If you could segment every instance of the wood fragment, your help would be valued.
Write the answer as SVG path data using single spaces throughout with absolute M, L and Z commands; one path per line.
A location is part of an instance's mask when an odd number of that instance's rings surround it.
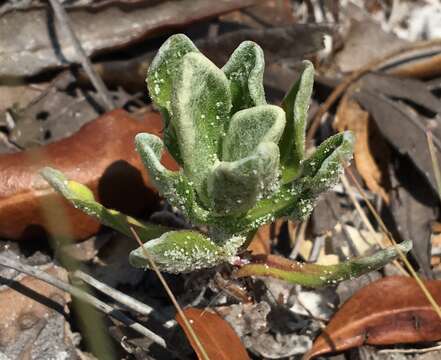
M 112 307 L 88 293 L 72 285 L 52 276 L 45 272 L 31 266 L 19 263 L 12 259 L 0 254 L 0 265 L 7 267 L 26 274 L 32 276 L 68 293 L 80 300 L 92 306 L 96 309 L 114 318 L 133 330 L 142 335 L 147 337 L 160 346 L 167 349 L 166 341 L 161 337 L 130 318 L 120 311 Z
M 63 7 L 58 0 L 49 0 L 59 23 L 70 39 L 80 61 L 86 73 L 100 96 L 105 109 L 108 111 L 115 109 L 116 107 L 115 103 L 107 89 L 103 81 L 93 67 L 89 59 L 75 33 L 73 30 L 69 17 Z

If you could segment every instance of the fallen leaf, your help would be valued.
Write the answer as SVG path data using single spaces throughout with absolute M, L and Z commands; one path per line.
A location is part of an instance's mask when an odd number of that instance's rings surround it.
M 401 39 L 392 33 L 384 31 L 380 25 L 362 9 L 354 4 L 349 4 L 345 12 L 349 19 L 350 25 L 346 32 L 346 36 L 344 40 L 344 46 L 335 56 L 334 61 L 343 73 L 351 72 L 357 70 L 374 59 L 379 58 L 394 50 L 398 49 L 408 42 Z
M 338 196 L 335 192 L 329 192 L 322 195 L 319 199 L 311 215 L 311 229 L 313 237 L 328 234 L 333 231 L 340 219 L 343 214 L 343 209 Z
M 68 13 L 73 29 L 81 43 L 86 55 L 91 56 L 128 46 L 167 29 L 180 27 L 200 20 L 209 18 L 253 4 L 257 0 L 226 0 L 213 2 L 204 0 L 183 0 L 179 1 L 162 1 L 158 2 L 138 1 L 131 5 L 102 7 L 93 11 L 81 8 L 73 9 Z M 46 8 L 32 8 L 27 11 L 13 11 L 3 14 L 0 26 L 0 56 L 2 60 L 0 64 L 0 77 L 21 77 L 35 75 L 44 70 L 59 68 L 79 61 L 72 43 L 50 11 Z
M 433 138 L 435 147 L 437 151 L 441 151 L 441 126 L 439 126 L 439 121 L 430 119 L 423 116 L 412 110 L 404 104 L 390 99 L 384 95 L 369 89 L 363 89 L 363 91 L 354 93 L 354 98 L 360 103 L 363 108 L 371 114 L 380 132 L 401 154 L 409 156 L 415 165 L 428 180 L 435 191 L 437 190 L 436 181 L 433 173 L 431 157 L 428 148 L 426 133 L 426 129 L 431 126 L 433 129 Z
M 189 308 L 184 310 L 184 314 L 189 321 L 210 360 L 248 360 L 249 356 L 245 348 L 242 344 L 239 338 L 230 325 L 218 315 L 205 310 L 194 308 Z M 195 343 L 180 315 L 176 315 L 176 319 L 186 334 L 193 348 L 197 354 L 199 359 L 204 359 L 199 348 Z
M 431 188 L 424 180 L 423 176 L 418 172 L 410 161 L 397 156 L 390 168 L 390 175 L 392 187 L 390 193 L 390 204 L 389 208 L 393 216 L 394 225 L 396 230 L 394 236 L 397 239 L 411 239 L 413 243 L 412 254 L 415 258 L 419 266 L 420 270 L 427 277 L 432 277 L 432 271 L 430 262 L 432 245 L 431 238 L 432 230 L 430 224 L 438 218 L 439 210 L 438 198 Z
M 434 114 L 441 112 L 441 101 L 428 88 L 425 82 L 417 79 L 405 78 L 378 73 L 368 73 L 360 81 L 361 87 L 359 90 L 367 89 L 374 93 L 380 93 L 385 95 L 392 99 L 401 99 L 411 104 L 415 104 Z
M 356 101 L 352 100 L 348 94 L 340 102 L 338 108 L 334 125 L 338 131 L 350 130 L 354 133 L 356 140 L 354 147 L 354 156 L 355 166 L 365 182 L 368 188 L 373 192 L 381 196 L 381 197 L 387 204 L 389 199 L 385 189 L 381 186 L 383 174 L 373 155 L 369 138 L 369 113 L 363 110 Z
M 244 10 L 237 10 L 220 17 L 221 21 L 233 22 L 257 28 L 263 28 L 265 25 L 270 27 L 276 25 L 292 25 L 296 20 L 294 16 L 295 11 L 292 2 L 289 0 L 266 0 L 258 2 L 254 5 L 249 7 Z
M 141 214 L 155 209 L 157 202 L 157 195 L 147 176 L 140 159 L 134 148 L 133 141 L 135 134 L 142 132 L 149 132 L 159 135 L 162 128 L 162 122 L 159 114 L 149 112 L 141 120 L 137 120 L 121 109 L 106 114 L 82 127 L 78 132 L 67 138 L 42 147 L 17 153 L 0 155 L 0 237 L 19 239 L 34 237 L 44 230 L 54 235 L 76 239 L 84 239 L 97 232 L 100 226 L 96 220 L 73 208 L 67 201 L 57 194 L 41 176 L 39 172 L 44 166 L 51 166 L 61 170 L 70 178 L 86 185 L 92 189 L 95 195 L 103 205 L 131 215 Z M 169 155 L 164 154 L 164 163 L 168 168 L 177 169 L 176 164 Z
M 339 352 L 366 344 L 373 345 L 393 345 L 401 343 L 412 343 L 437 341 L 441 339 L 441 321 L 414 279 L 409 277 L 392 276 L 384 278 L 370 284 L 359 291 L 346 302 L 333 317 L 321 335 L 316 339 L 311 350 L 305 355 L 304 360 L 308 360 L 316 356 L 331 352 Z M 437 302 L 441 304 L 441 281 L 423 281 L 427 288 Z
M 271 224 L 265 224 L 257 231 L 251 242 L 247 248 L 247 250 L 251 251 L 253 255 L 262 254 L 267 255 L 270 253 L 271 245 Z
M 391 208 L 396 224 L 396 233 L 403 239 L 412 239 L 414 246 L 413 253 L 426 276 L 430 276 L 431 272 L 430 265 L 430 222 L 436 219 L 437 215 L 436 195 L 437 187 L 431 158 L 427 143 L 426 130 L 432 127 L 433 141 L 437 151 L 441 151 L 441 127 L 438 120 L 425 117 L 404 103 L 392 100 L 382 94 L 367 87 L 358 92 L 354 93 L 354 96 L 366 110 L 370 112 L 380 132 L 398 152 L 409 157 L 414 165 L 407 163 L 406 156 L 396 158 L 391 168 L 391 175 L 395 175 L 396 179 L 390 176 L 391 181 L 394 181 L 391 192 Z M 427 108 L 432 107 L 431 111 L 437 111 L 435 102 L 429 102 L 428 98 L 424 106 L 419 99 L 419 105 Z M 426 177 L 428 184 L 423 181 L 422 176 Z
M 251 276 L 267 276 L 283 280 L 291 283 L 313 288 L 335 284 L 340 281 L 359 276 L 365 273 L 379 269 L 398 256 L 398 253 L 394 246 L 386 249 L 380 250 L 370 256 L 358 257 L 333 265 L 322 265 L 298 262 L 280 256 L 272 255 L 258 255 L 253 257 L 249 263 L 242 266 L 232 275 L 237 278 Z M 412 242 L 408 241 L 397 245 L 404 252 L 409 252 Z
M 290 63 L 296 61 L 300 63 L 307 56 L 324 48 L 323 39 L 324 35 L 332 30 L 328 26 L 313 24 L 293 24 L 288 26 L 280 26 L 260 29 L 248 28 L 224 32 L 213 38 L 205 38 L 194 40 L 195 44 L 201 52 L 217 65 L 221 67 L 226 63 L 232 53 L 241 42 L 248 40 L 256 42 L 262 47 L 265 55 L 266 71 L 264 75 L 265 85 L 280 89 L 284 92 L 288 91 L 292 84 L 298 77 L 299 71 L 291 71 L 279 66 L 273 67 L 283 59 L 289 59 Z M 107 84 L 117 87 L 121 86 L 133 92 L 145 91 L 145 81 L 144 76 L 152 59 L 156 54 L 156 50 L 144 53 L 132 59 L 127 60 L 107 61 L 97 64 L 96 69 Z M 124 76 L 128 73 L 135 74 L 142 74 L 142 76 Z M 87 81 L 87 77 L 83 74 L 80 79 Z M 287 71 L 289 75 L 285 76 Z
M 403 63 L 402 59 L 394 59 L 398 66 L 391 69 L 387 72 L 399 76 L 403 77 L 424 78 L 433 78 L 437 76 L 441 75 L 441 56 L 439 46 L 438 48 L 438 53 L 430 51 L 430 52 L 425 49 L 418 50 L 413 52 L 408 58 L 410 58 L 409 61 Z
M 262 254 L 268 255 L 271 251 L 271 244 L 273 240 L 278 238 L 280 234 L 281 228 L 285 220 L 280 219 L 273 223 L 263 225 L 257 232 L 253 238 L 247 249 L 255 255 Z

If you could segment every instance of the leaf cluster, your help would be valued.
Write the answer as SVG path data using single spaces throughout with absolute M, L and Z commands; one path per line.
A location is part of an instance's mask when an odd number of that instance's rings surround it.
M 194 230 L 167 229 L 144 223 L 104 207 L 96 202 L 89 190 L 80 184 L 68 180 L 54 169 L 43 169 L 43 176 L 77 207 L 101 220 L 105 224 L 129 235 L 129 227 L 134 226 L 146 242 L 144 246 L 133 251 L 129 256 L 133 266 L 148 267 L 143 250 L 148 251 L 161 270 L 178 273 L 211 267 L 223 262 L 237 263 L 237 255 L 260 226 L 281 217 L 299 221 L 309 215 L 318 196 L 329 189 L 337 182 L 345 164 L 351 159 L 354 140 L 350 132 L 340 133 L 329 138 L 320 145 L 311 156 L 305 157 L 305 132 L 308 109 L 313 88 L 314 68 L 310 61 L 305 61 L 299 77 L 286 96 L 281 107 L 267 104 L 263 85 L 264 57 L 262 49 L 255 42 L 245 41 L 235 50 L 226 64 L 220 69 L 204 56 L 185 35 L 179 34 L 170 37 L 160 48 L 148 71 L 147 84 L 151 98 L 164 117 L 164 139 L 148 133 L 138 134 L 135 139 L 136 147 L 154 184 L 163 196 L 194 225 L 202 225 L 209 230 L 206 235 Z M 172 171 L 161 165 L 161 157 L 165 147 L 181 167 L 179 171 Z

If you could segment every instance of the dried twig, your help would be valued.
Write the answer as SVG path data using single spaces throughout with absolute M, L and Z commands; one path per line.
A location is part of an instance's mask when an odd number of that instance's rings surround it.
M 61 25 L 70 39 L 78 56 L 80 62 L 90 80 L 100 96 L 104 106 L 107 111 L 113 110 L 116 106 L 103 81 L 94 69 L 88 57 L 75 34 L 72 27 L 69 17 L 63 7 L 58 0 L 49 0 L 59 24 Z
M 381 248 L 385 248 L 385 246 L 390 245 L 394 245 L 394 243 L 390 240 L 389 236 L 383 234 L 383 239 L 381 240 L 385 240 L 389 243 L 384 244 L 377 238 L 376 233 L 371 222 L 370 221 L 364 211 L 361 207 L 355 196 L 355 193 L 353 189 L 350 185 L 348 179 L 344 173 L 341 177 L 341 181 L 345 190 L 354 206 L 362 221 L 367 228 L 373 238 Z M 394 260 L 393 263 L 397 268 L 404 276 L 408 276 L 408 274 L 400 263 L 396 260 Z M 361 194 L 362 200 L 367 195 L 363 194 L 365 193 Z M 347 170 L 348 172 L 351 170 Z
M 439 199 L 441 200 L 441 173 L 436 153 L 436 150 L 433 141 L 433 137 L 432 133 L 430 129 L 427 129 L 426 132 L 427 139 L 430 156 L 431 156 L 432 166 L 434 173 L 436 181 L 438 194 Z
M 364 224 L 367 228 L 375 240 L 376 239 L 378 238 L 374 235 L 376 235 L 376 231 L 374 230 L 373 226 L 357 200 L 353 190 L 344 174 L 342 174 L 341 179 L 342 184 L 344 189 L 348 195 L 356 210 Z M 384 244 L 379 243 L 380 247 L 384 248 Z
M 441 350 L 441 343 L 437 345 L 432 347 L 417 349 L 419 348 L 405 349 L 385 349 L 379 350 L 379 353 L 396 353 L 411 354 L 426 353 L 434 351 L 438 351 Z
M 162 347 L 167 349 L 166 341 L 161 337 L 128 317 L 120 311 L 110 306 L 88 293 L 41 270 L 28 265 L 22 264 L 12 259 L 0 254 L 0 265 L 10 268 L 36 278 L 66 292 L 80 300 L 92 306 L 96 309 L 116 319 L 131 329 L 148 338 Z
M 174 321 L 167 321 L 162 314 L 157 311 L 151 307 L 109 286 L 87 274 L 80 270 L 76 270 L 73 274 L 74 277 L 79 279 L 83 281 L 94 288 L 100 291 L 121 304 L 125 306 L 129 309 L 143 315 L 147 316 L 151 316 L 162 323 L 167 329 L 177 323 Z

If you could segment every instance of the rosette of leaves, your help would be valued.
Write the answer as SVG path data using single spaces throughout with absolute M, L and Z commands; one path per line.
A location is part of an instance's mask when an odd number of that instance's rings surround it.
M 184 215 L 193 226 L 203 225 L 208 229 L 207 233 L 190 230 L 169 229 L 142 222 L 106 208 L 96 202 L 89 190 L 80 184 L 68 180 L 54 169 L 43 169 L 43 176 L 59 191 L 77 207 L 108 225 L 130 236 L 130 225 L 136 229 L 146 244 L 130 253 L 130 261 L 134 266 L 147 267 L 148 261 L 145 256 L 146 250 L 161 270 L 177 273 L 212 267 L 223 262 L 241 264 L 240 254 L 260 226 L 281 217 L 299 221 L 309 215 L 318 196 L 336 183 L 346 163 L 351 159 L 354 139 L 350 132 L 338 133 L 320 144 L 311 156 L 305 158 L 305 129 L 308 109 L 313 87 L 314 70 L 312 64 L 306 60 L 299 78 L 288 93 L 280 107 L 267 104 L 263 86 L 264 56 L 261 48 L 255 42 L 245 41 L 235 50 L 226 64 L 220 69 L 204 56 L 185 35 L 179 34 L 170 37 L 160 48 L 148 71 L 147 84 L 152 101 L 161 111 L 164 121 L 164 139 L 148 133 L 137 134 L 135 144 L 153 182 L 164 198 Z M 357 274 L 382 265 L 397 254 L 389 252 L 364 261 Z M 180 171 L 174 172 L 165 168 L 160 161 L 164 146 L 181 166 Z M 341 278 L 352 276 L 351 266 L 322 270 L 338 273 Z M 294 280 L 291 275 L 283 277 L 290 281 L 303 283 L 301 279 Z M 314 279 L 323 274 L 315 270 Z

